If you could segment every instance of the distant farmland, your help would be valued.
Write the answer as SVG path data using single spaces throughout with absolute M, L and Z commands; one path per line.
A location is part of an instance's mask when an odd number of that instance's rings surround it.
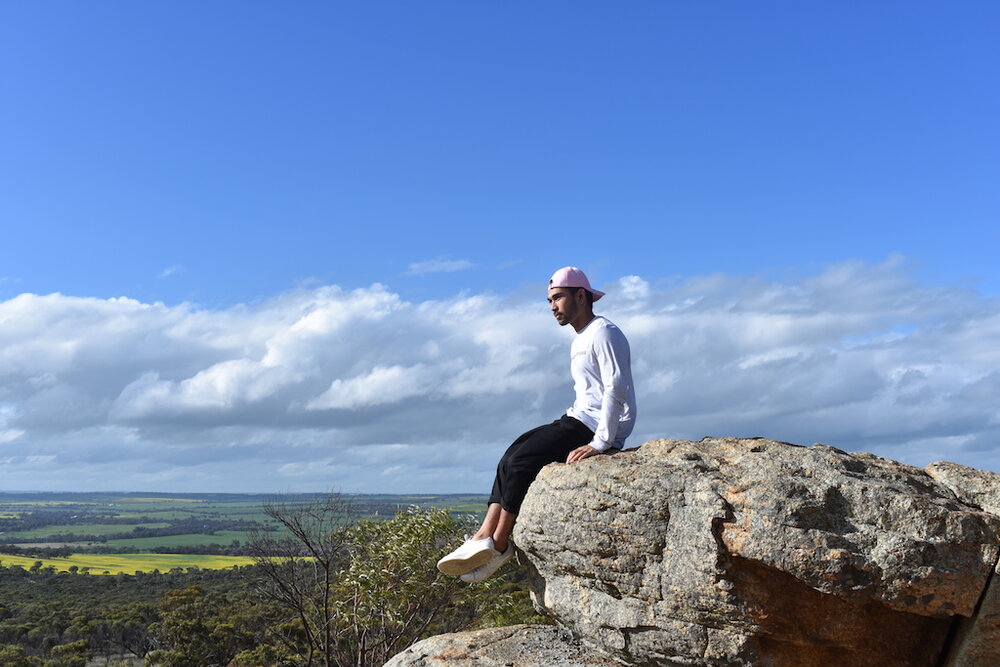
M 30 568 L 38 561 L 59 571 L 85 571 L 91 574 L 167 571 L 173 568 L 216 569 L 251 564 L 246 548 L 249 531 L 256 525 L 280 537 L 282 528 L 262 511 L 266 502 L 294 505 L 323 500 L 324 494 L 295 494 L 276 496 L 257 494 L 51 493 L 0 493 L 0 564 Z M 481 516 L 485 510 L 486 496 L 465 495 L 417 495 L 363 494 L 346 496 L 350 519 L 387 518 L 410 506 L 445 508 L 455 513 Z

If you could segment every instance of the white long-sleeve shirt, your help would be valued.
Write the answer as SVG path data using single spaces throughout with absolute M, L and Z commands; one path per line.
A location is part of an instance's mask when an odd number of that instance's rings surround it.
M 630 364 L 630 349 L 626 337 L 618 327 L 602 316 L 595 316 L 593 320 L 576 335 L 571 346 L 571 370 L 576 398 L 567 414 L 579 420 L 595 433 L 591 446 L 602 453 L 612 447 L 620 449 L 633 428 L 636 411 L 636 402 Z

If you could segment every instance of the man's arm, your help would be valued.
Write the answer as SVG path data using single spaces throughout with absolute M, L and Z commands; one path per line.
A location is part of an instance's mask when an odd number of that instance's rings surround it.
M 630 352 L 628 343 L 621 331 L 617 328 L 607 329 L 602 330 L 594 342 L 594 349 L 602 380 L 603 392 L 599 419 L 591 446 L 602 453 L 613 445 L 629 393 L 631 383 Z
M 611 329 L 605 328 L 600 331 L 594 341 L 594 353 L 598 364 L 604 390 L 601 403 L 600 415 L 592 442 L 573 450 L 567 458 L 567 463 L 572 463 L 605 451 L 613 445 L 621 417 L 624 411 L 631 383 L 630 352 L 628 343 L 621 331 L 616 328 Z

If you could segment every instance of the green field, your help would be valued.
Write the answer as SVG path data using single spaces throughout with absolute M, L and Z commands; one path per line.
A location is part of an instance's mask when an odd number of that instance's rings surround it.
M 157 523 L 123 524 L 87 524 L 51 525 L 24 531 L 16 531 L 4 533 L 3 537 L 9 540 L 17 539 L 46 538 L 52 535 L 74 533 L 100 536 L 124 533 L 128 533 L 137 527 L 154 528 L 164 528 L 171 524 L 164 522 Z
M 149 572 L 156 570 L 166 572 L 173 568 L 182 568 L 219 569 L 253 564 L 252 558 L 225 556 L 181 554 L 129 554 L 115 555 L 93 554 L 75 554 L 65 558 L 44 559 L 0 554 L 0 564 L 7 566 L 19 566 L 29 570 L 36 562 L 41 561 L 43 567 L 53 566 L 57 571 L 69 571 L 69 567 L 76 566 L 80 571 L 87 567 L 90 574 L 133 574 L 138 571 Z
M 30 568 L 38 559 L 62 572 L 73 566 L 96 574 L 158 570 L 167 571 L 174 567 L 212 569 L 248 564 L 246 546 L 250 527 L 257 525 L 273 531 L 272 536 L 281 538 L 282 528 L 265 514 L 263 507 L 268 502 L 291 506 L 321 501 L 327 494 L 293 494 L 278 496 L 254 494 L 56 493 L 0 493 L 0 549 L 9 544 L 13 555 L 0 554 L 0 563 Z M 353 494 L 340 496 L 351 519 L 386 518 L 410 507 L 443 508 L 459 514 L 483 516 L 486 497 L 471 495 L 428 495 Z M 66 548 L 77 553 L 67 558 L 55 557 L 46 559 L 44 548 Z M 92 536 L 102 541 L 58 541 L 50 538 L 55 535 L 74 536 Z M 83 553 L 102 549 L 122 550 L 128 553 L 112 555 Z M 161 533 L 129 537 L 137 527 Z M 192 553 L 174 554 L 148 553 L 174 550 Z
M 246 543 L 247 535 L 244 531 L 217 531 L 215 535 L 197 534 L 188 534 L 154 537 L 119 539 L 109 540 L 103 544 L 112 547 L 129 547 L 139 551 L 166 547 L 189 546 L 202 546 L 214 544 L 227 545 L 236 540 Z

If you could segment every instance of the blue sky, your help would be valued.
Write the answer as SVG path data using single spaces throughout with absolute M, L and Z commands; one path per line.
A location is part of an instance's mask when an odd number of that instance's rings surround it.
M 559 265 L 578 264 L 610 292 L 606 312 L 621 319 L 643 364 L 636 438 L 755 435 L 865 449 L 920 465 L 941 457 L 1000 471 L 997 334 L 1000 150 L 999 9 L 995 3 L 593 3 L 44 2 L 3 4 L 0 13 L 0 465 L 6 488 L 253 490 L 474 491 L 487 489 L 493 460 L 519 431 L 556 416 L 569 401 L 563 331 L 551 329 L 539 287 Z

